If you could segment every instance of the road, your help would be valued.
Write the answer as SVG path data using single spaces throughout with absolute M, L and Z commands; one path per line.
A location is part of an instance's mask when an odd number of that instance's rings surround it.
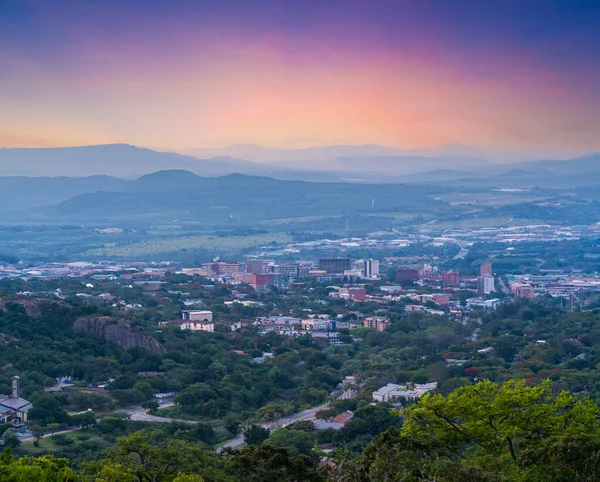
M 457 242 L 458 245 L 461 249 L 459 253 L 452 259 L 456 260 L 460 260 L 465 258 L 469 252 L 471 244 L 469 243 L 461 242 Z
M 195 424 L 199 422 L 195 421 L 180 419 L 175 419 L 167 417 L 161 417 L 148 414 L 146 410 L 144 410 L 130 414 L 130 420 L 135 421 L 143 421 L 164 423 L 177 422 L 182 422 L 184 423 Z
M 199 422 L 193 421 L 181 419 L 177 419 L 166 417 L 162 417 L 149 414 L 147 409 L 145 409 L 139 406 L 133 406 L 122 409 L 118 411 L 129 415 L 130 420 L 135 421 L 142 421 L 164 423 L 179 422 L 194 424 Z M 164 408 L 175 405 L 172 399 L 164 399 L 159 401 L 159 408 Z
M 140 406 L 134 406 L 116 410 L 116 412 L 127 414 L 132 421 L 144 421 L 164 423 L 177 422 L 189 423 L 194 424 L 198 422 L 194 421 L 180 419 L 176 419 L 151 415 L 147 413 L 147 409 L 145 409 Z M 46 433 L 40 438 L 45 438 L 54 435 L 74 432 L 82 429 L 79 427 L 71 427 L 67 429 L 57 431 L 53 433 Z M 164 399 L 159 401 L 159 408 L 165 408 L 174 405 L 173 400 L 169 398 L 170 399 Z M 33 436 L 29 431 L 23 434 L 19 434 L 19 439 L 22 441 L 26 441 L 33 440 Z M 97 419 L 97 423 L 101 423 L 101 419 Z
M 128 414 L 130 419 L 136 421 L 145 421 L 162 423 L 179 422 L 194 424 L 199 422 L 194 421 L 164 417 L 160 417 L 148 414 L 146 409 L 139 406 L 135 406 L 117 410 L 117 412 Z M 316 421 L 315 414 L 320 410 L 327 408 L 328 404 L 323 405 L 292 414 L 286 417 L 268 423 L 260 424 L 265 428 L 272 430 L 279 427 L 284 427 L 294 422 L 304 420 Z M 244 439 L 243 435 L 240 435 L 227 441 L 217 448 L 218 453 L 224 448 L 241 448 L 244 444 Z M 174 404 L 171 398 L 159 401 L 159 408 L 165 408 Z M 80 430 L 80 428 L 69 428 L 69 429 L 55 432 L 55 434 L 66 433 Z M 31 434 L 27 434 L 19 438 L 23 441 L 34 438 Z M 42 437 L 46 437 L 52 435 L 48 433 Z
M 328 404 L 323 404 L 323 405 L 299 412 L 277 420 L 267 423 L 266 423 L 260 425 L 271 430 L 278 427 L 284 427 L 296 421 L 306 420 L 315 421 L 316 419 L 315 414 L 320 410 L 327 408 Z M 241 448 L 244 444 L 244 439 L 243 435 L 238 435 L 238 436 L 224 443 L 216 449 L 218 453 L 224 448 Z
M 72 427 L 62 430 L 58 430 L 53 433 L 47 432 L 39 438 L 45 438 L 50 437 L 54 435 L 64 434 L 74 432 L 81 430 L 81 427 Z M 23 442 L 34 440 L 34 436 L 29 432 L 22 434 L 18 434 L 18 438 Z
M 510 290 L 507 286 L 504 280 L 504 278 L 503 276 L 499 276 L 497 277 L 500 291 L 501 291 L 506 294 L 509 295 L 511 294 Z

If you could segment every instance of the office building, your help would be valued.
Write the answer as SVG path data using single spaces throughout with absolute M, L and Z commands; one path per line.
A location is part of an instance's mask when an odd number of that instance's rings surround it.
M 395 277 L 396 281 L 418 281 L 419 277 L 419 270 L 411 268 L 399 268 L 396 270 Z
M 319 261 L 319 270 L 325 271 L 328 274 L 341 274 L 346 271 L 351 269 L 351 262 L 350 258 L 320 258 Z
M 444 287 L 448 287 L 457 288 L 460 286 L 460 273 L 456 271 L 444 271 L 442 274 L 442 280 Z
M 477 283 L 478 293 L 483 294 L 488 294 L 492 293 L 495 289 L 495 278 L 491 275 L 479 276 Z
M 368 260 L 364 260 L 364 266 L 363 270 L 364 272 L 364 276 L 368 278 L 374 278 L 379 276 L 379 261 L 374 259 L 366 259 Z
M 259 291 L 263 291 L 269 288 L 283 288 L 283 280 L 282 275 L 278 274 L 244 274 L 241 279 L 242 282 L 250 284 L 255 290 Z
M 266 272 L 266 267 L 267 263 L 265 261 L 261 260 L 248 260 L 246 263 L 246 273 L 251 274 L 265 274 Z
M 487 261 L 481 265 L 480 270 L 480 277 L 491 276 L 492 274 L 492 267 L 491 262 Z
M 535 290 L 531 285 L 527 284 L 514 284 L 510 286 L 516 298 L 517 297 L 532 299 L 536 298 L 535 297 Z

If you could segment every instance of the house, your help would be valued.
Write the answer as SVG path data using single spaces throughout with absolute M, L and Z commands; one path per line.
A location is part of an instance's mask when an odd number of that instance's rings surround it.
M 390 393 L 400 389 L 400 385 L 389 383 L 388 384 L 380 388 L 376 391 L 372 393 L 372 396 L 375 401 L 387 401 L 390 397 Z
M 344 424 L 348 422 L 353 416 L 354 415 L 352 411 L 346 411 L 339 414 L 331 420 L 335 423 L 340 423 Z
M 187 311 L 182 311 L 182 320 L 189 321 L 194 321 L 213 322 L 213 314 L 211 311 L 199 310 L 191 310 Z
M 437 381 L 424 384 L 415 384 L 412 387 L 408 384 L 404 385 L 400 385 L 389 383 L 371 394 L 375 402 L 386 402 L 392 399 L 402 397 L 412 399 L 417 399 L 429 392 L 436 389 L 437 385 Z
M 374 328 L 379 331 L 386 331 L 390 324 L 389 318 L 385 317 L 368 317 L 363 320 L 363 326 L 367 328 Z
M 29 410 L 33 407 L 32 403 L 20 397 L 20 377 L 16 376 L 12 376 L 12 391 L 10 396 L 0 395 L 0 420 L 4 423 L 10 423 L 14 426 L 20 426 L 27 422 L 28 414 Z
M 322 320 L 308 319 L 310 320 L 302 320 L 301 323 L 303 330 L 308 331 L 325 331 L 330 329 L 335 326 L 335 322 L 326 321 Z
M 339 337 L 339 332 L 325 331 L 313 331 L 309 333 L 313 339 L 318 339 L 326 341 L 331 345 L 338 345 L 342 344 Z
M 196 321 L 186 321 L 181 324 L 181 330 L 198 331 L 214 332 L 214 323 L 208 323 Z

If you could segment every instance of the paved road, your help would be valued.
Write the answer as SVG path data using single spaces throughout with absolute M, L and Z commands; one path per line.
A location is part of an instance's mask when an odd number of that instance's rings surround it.
M 135 412 L 130 415 L 130 419 L 134 421 L 143 421 L 164 423 L 177 422 L 182 422 L 184 423 L 195 424 L 199 422 L 195 421 L 180 419 L 172 419 L 174 418 L 156 416 L 148 414 L 145 410 L 140 412 Z
M 147 414 L 147 410 L 138 405 L 117 410 L 115 412 L 128 414 L 130 419 L 136 421 L 146 421 L 167 423 L 175 421 L 177 422 L 192 423 L 198 423 L 194 421 L 155 416 Z M 54 432 L 54 434 L 48 433 L 44 434 L 41 438 L 45 438 L 54 435 L 74 432 L 82 429 L 79 427 L 71 427 L 67 429 Z M 170 399 L 164 399 L 159 401 L 159 408 L 164 408 L 174 405 L 173 400 L 169 398 Z M 19 439 L 22 441 L 26 441 L 33 440 L 33 436 L 29 431 L 23 434 L 19 434 Z M 102 422 L 100 418 L 97 422 L 98 423 Z
M 320 410 L 327 408 L 328 404 L 323 404 L 323 405 L 300 412 L 291 415 L 272 422 L 261 424 L 264 428 L 271 430 L 278 427 L 284 427 L 296 421 L 305 420 L 315 421 L 316 419 L 315 414 Z M 219 452 L 224 448 L 241 448 L 244 444 L 244 439 L 243 435 L 238 435 L 238 436 L 224 443 L 217 448 L 217 452 Z
M 59 430 L 53 433 L 48 432 L 43 435 L 39 438 L 45 438 L 50 437 L 54 435 L 69 433 L 81 430 L 81 428 L 79 427 L 72 427 L 67 429 L 61 430 Z M 33 436 L 30 432 L 26 432 L 26 433 L 18 435 L 19 439 L 23 442 L 34 440 Z
M 506 294 L 509 295 L 511 294 L 510 290 L 506 284 L 502 275 L 497 277 L 499 284 L 499 289 Z
M 121 410 L 122 413 L 128 413 L 130 420 L 137 421 L 142 421 L 163 423 L 180 422 L 194 424 L 198 423 L 197 421 L 193 421 L 181 419 L 176 419 L 168 417 L 163 417 L 149 414 L 147 409 L 138 406 L 134 407 L 129 407 Z M 172 399 L 165 399 L 159 401 L 159 408 L 164 408 L 175 405 Z
M 460 252 L 452 259 L 457 260 L 464 259 L 467 255 L 469 252 L 470 248 L 470 244 L 469 243 L 461 242 L 457 242 L 458 246 L 461 248 Z

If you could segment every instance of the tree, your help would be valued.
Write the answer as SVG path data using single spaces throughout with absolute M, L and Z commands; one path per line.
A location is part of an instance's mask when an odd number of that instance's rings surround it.
M 315 435 L 307 432 L 282 428 L 278 428 L 272 432 L 266 444 L 275 445 L 281 447 L 286 448 L 292 457 L 294 457 L 300 454 L 309 455 L 314 447 L 316 439 Z
M 257 412 L 256 416 L 257 420 L 263 421 L 267 422 L 276 420 L 283 417 L 287 416 L 293 413 L 294 409 L 293 405 L 286 403 L 270 403 L 260 408 Z
M 75 443 L 73 439 L 64 434 L 56 434 L 51 437 L 53 441 L 57 447 L 65 447 L 73 445 Z
M 76 414 L 69 417 L 69 423 L 74 426 L 86 428 L 96 425 L 96 417 L 94 413 L 95 412 L 87 411 L 82 413 Z
M 13 459 L 11 454 L 5 452 L 0 458 L 0 480 L 38 482 L 74 482 L 79 479 L 70 467 L 68 459 L 59 459 L 49 455 L 40 457 L 31 457 L 27 456 L 19 459 Z
M 246 444 L 250 446 L 255 445 L 259 445 L 263 442 L 268 439 L 270 434 L 269 430 L 255 424 L 251 424 L 244 430 L 243 434 Z
M 20 446 L 21 445 L 21 441 L 16 434 L 16 433 L 14 429 L 8 429 L 3 435 L 3 442 L 4 447 L 14 449 Z
M 151 411 L 158 410 L 159 406 L 159 404 L 155 399 L 151 399 L 145 401 L 141 403 L 142 408 L 146 409 Z
M 139 482 L 171 482 L 179 476 L 194 474 L 215 481 L 224 481 L 229 479 L 218 467 L 218 462 L 214 454 L 206 452 L 199 446 L 175 439 L 167 439 L 155 432 L 141 431 L 125 437 L 118 438 L 115 448 L 108 452 L 108 456 L 104 461 L 88 464 L 87 468 L 99 478 L 93 480 L 108 482 L 134 481 Z
M 313 421 L 309 420 L 298 420 L 287 426 L 288 431 L 289 430 L 294 430 L 308 432 L 314 432 L 315 430 L 315 425 Z
M 404 434 L 422 440 L 432 438 L 455 451 L 459 452 L 470 446 L 476 447 L 482 452 L 497 458 L 507 454 L 515 463 L 518 459 L 520 447 L 560 435 L 596 434 L 600 432 L 599 409 L 589 398 L 577 399 L 565 391 L 553 398 L 549 380 L 538 386 L 526 386 L 524 381 L 511 380 L 501 387 L 493 382 L 481 382 L 474 385 L 461 387 L 447 396 L 426 394 L 418 404 L 407 408 L 405 412 Z
M 35 425 L 31 425 L 29 429 L 33 436 L 35 440 L 34 444 L 37 446 L 39 445 L 39 441 L 42 437 L 44 434 L 44 429 L 41 425 L 37 424 L 33 424 Z
M 318 472 L 315 462 L 302 454 L 292 459 L 285 448 L 264 444 L 259 446 L 251 446 L 244 449 L 240 452 L 233 452 L 232 457 L 235 480 L 242 480 L 246 482 L 325 482 L 325 477 Z
M 67 412 L 61 408 L 57 398 L 51 394 L 45 393 L 35 398 L 34 403 L 28 414 L 28 420 L 34 422 L 44 425 L 51 423 L 67 423 L 69 418 Z
M 391 428 L 376 437 L 356 460 L 341 452 L 334 454 L 335 465 L 328 469 L 331 480 L 356 481 L 367 481 L 371 482 L 380 481 L 422 481 L 435 480 L 440 468 L 440 458 L 448 455 L 447 451 L 439 444 L 424 443 L 402 435 L 401 431 L 395 428 Z
M 379 403 L 376 405 L 367 405 L 356 410 L 352 419 L 341 428 L 336 435 L 335 439 L 336 443 L 347 444 L 359 439 L 365 441 L 367 441 L 391 427 L 399 428 L 401 424 L 400 416 L 392 411 L 392 406 L 387 403 Z

